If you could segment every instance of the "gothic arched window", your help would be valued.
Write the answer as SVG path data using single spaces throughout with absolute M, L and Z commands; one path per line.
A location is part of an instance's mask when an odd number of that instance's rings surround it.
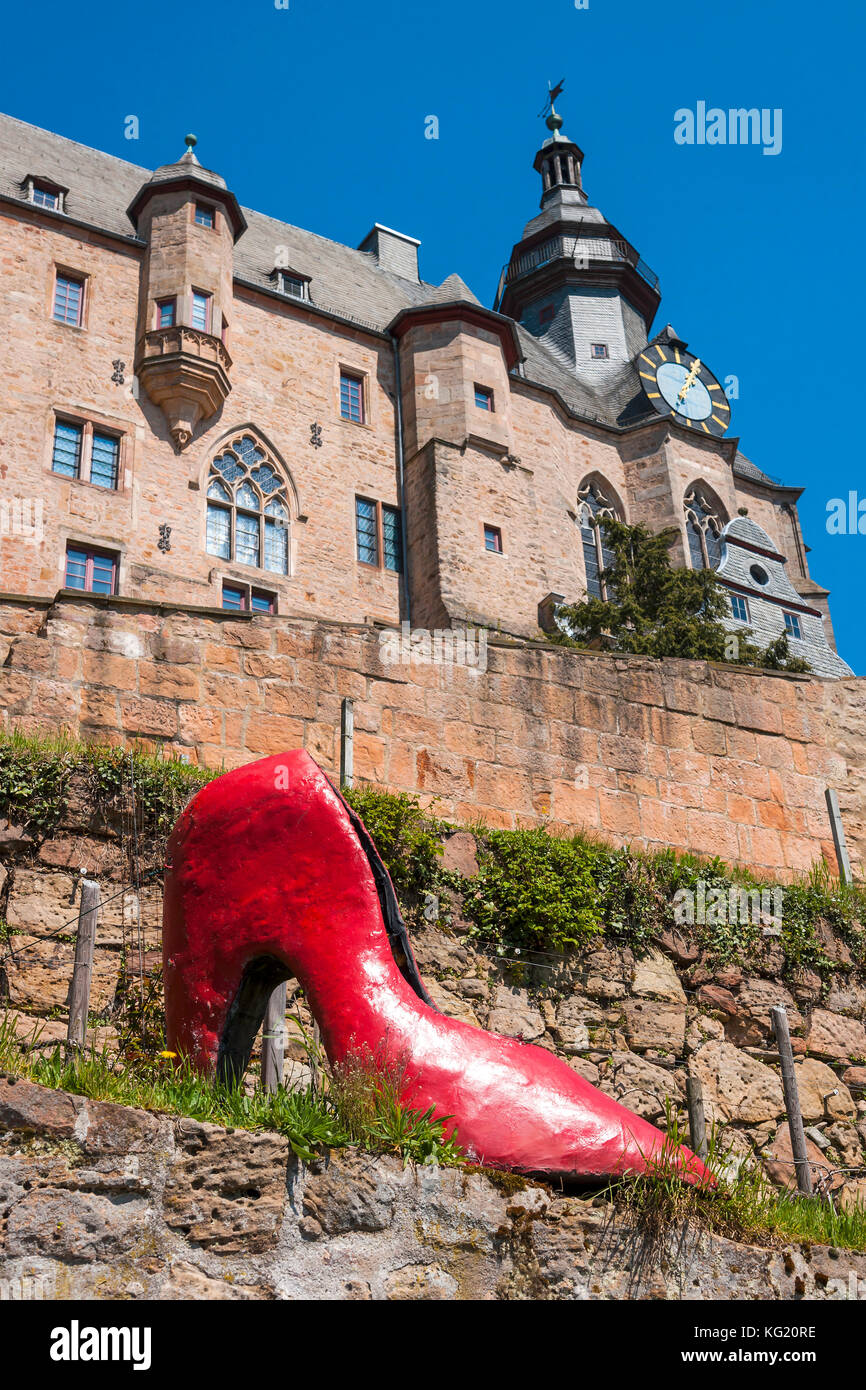
M 246 435 L 231 441 L 212 462 L 207 491 L 207 553 L 227 560 L 286 576 L 289 571 L 289 525 L 290 515 L 287 486 L 276 464 L 253 439 Z
M 613 555 L 605 541 L 603 529 L 599 523 L 601 518 L 619 519 L 615 502 L 606 495 L 598 483 L 593 480 L 584 484 L 578 491 L 580 524 L 586 575 L 586 588 L 588 597 L 607 600 L 609 596 L 606 585 L 601 578 L 601 572 L 613 563 Z
M 684 502 L 691 563 L 693 569 L 718 568 L 721 560 L 721 532 L 725 523 L 719 505 L 712 500 L 711 495 L 698 487 L 694 487 L 686 494 Z

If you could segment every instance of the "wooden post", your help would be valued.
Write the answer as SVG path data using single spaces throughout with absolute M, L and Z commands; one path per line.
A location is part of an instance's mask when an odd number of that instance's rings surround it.
M 702 1087 L 699 1077 L 689 1076 L 686 1083 L 691 1145 L 693 1152 L 703 1160 L 707 1158 L 708 1148 Z
M 284 981 L 273 990 L 268 1002 L 264 1023 L 262 1050 L 262 1082 L 264 1090 L 269 1093 L 275 1093 L 282 1084 L 285 1052 L 287 985 Z
M 806 1141 L 802 1117 L 786 1010 L 782 1005 L 771 1008 L 771 1016 L 780 1057 L 784 1097 L 787 1113 L 792 1152 L 795 1165 L 799 1190 L 807 1196 L 813 1195 L 812 1175 L 806 1148 Z
M 314 1091 L 318 1091 L 319 1087 L 319 1059 L 318 1054 L 321 1043 L 319 1024 L 313 1019 L 312 1032 L 313 1051 L 309 1056 L 309 1063 L 311 1078 L 311 1086 Z
M 100 904 L 100 889 L 98 883 L 82 878 L 78 929 L 76 939 L 72 979 L 70 992 L 67 1047 L 80 1049 L 84 1047 L 86 1038 L 97 924 Z
M 840 878 L 842 884 L 850 884 L 854 881 L 845 839 L 844 829 L 836 791 L 832 789 L 827 789 L 825 794 L 830 820 Z
M 354 768 L 353 760 L 354 710 L 353 700 L 346 698 L 342 699 L 341 713 L 340 760 L 340 785 L 351 788 L 353 784 Z

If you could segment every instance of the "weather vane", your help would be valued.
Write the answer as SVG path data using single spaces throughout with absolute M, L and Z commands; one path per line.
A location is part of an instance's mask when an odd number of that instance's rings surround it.
M 541 113 L 539 113 L 539 118 L 543 118 L 549 115 L 556 115 L 554 107 L 554 103 L 564 89 L 564 79 L 553 88 L 548 81 L 548 99 Z

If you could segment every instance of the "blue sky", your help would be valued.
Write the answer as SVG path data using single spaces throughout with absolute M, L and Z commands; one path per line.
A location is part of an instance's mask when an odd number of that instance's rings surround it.
M 565 78 L 565 130 L 585 150 L 584 181 L 589 194 L 660 276 L 664 296 L 656 327 L 669 320 L 719 377 L 739 377 L 732 427 L 744 451 L 769 474 L 807 489 L 800 506 L 813 577 L 830 590 L 839 649 L 860 675 L 866 673 L 866 640 L 859 606 L 866 564 L 866 535 L 829 535 L 827 502 L 854 492 L 866 503 L 866 467 L 858 412 L 864 359 L 858 333 L 863 307 L 859 261 L 863 214 L 862 7 L 850 0 L 816 6 L 789 0 L 735 0 L 712 6 L 596 0 L 579 10 L 573 0 L 438 0 L 434 3 L 291 0 L 286 10 L 267 0 L 151 0 L 145 7 L 98 0 L 79 7 L 43 0 L 4 17 L 7 56 L 0 105 L 7 112 L 148 167 L 178 158 L 188 129 L 198 134 L 200 160 L 221 173 L 243 203 L 354 246 L 377 220 L 420 238 L 423 278 L 437 282 L 457 270 L 485 303 L 491 303 L 502 265 L 539 200 L 532 158 L 546 130 L 538 119 L 548 82 Z M 674 142 L 674 112 L 703 101 L 710 107 L 782 108 L 782 151 L 774 158 L 751 146 L 680 146 Z M 124 139 L 124 117 L 139 117 L 139 140 Z M 423 138 L 428 115 L 439 117 L 439 141 Z

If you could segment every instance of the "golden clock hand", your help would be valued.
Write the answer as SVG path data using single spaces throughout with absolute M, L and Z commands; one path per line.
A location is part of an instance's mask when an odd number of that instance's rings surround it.
M 678 395 L 678 400 L 683 401 L 697 378 L 700 372 L 702 365 L 700 359 L 696 359 L 692 369 L 687 376 Z

